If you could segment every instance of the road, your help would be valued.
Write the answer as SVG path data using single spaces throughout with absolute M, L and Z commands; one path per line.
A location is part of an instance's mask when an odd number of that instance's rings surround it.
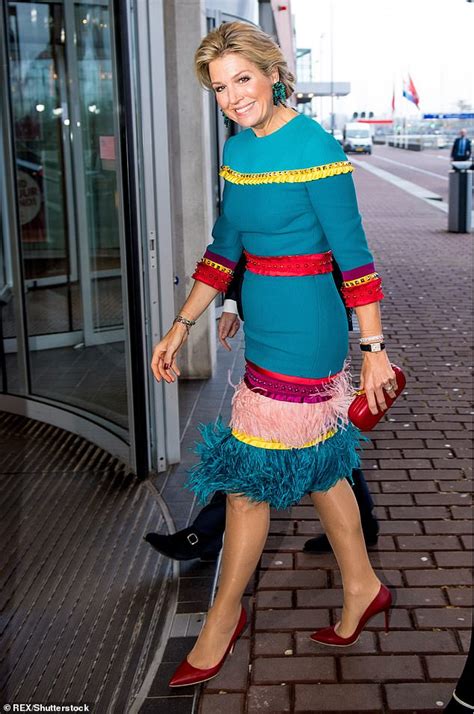
M 374 145 L 372 156 L 364 155 L 348 154 L 349 159 L 355 158 L 359 161 L 367 162 L 402 179 L 410 181 L 441 197 L 444 202 L 448 202 L 448 185 L 450 165 L 449 149 L 429 149 L 419 152 L 415 152 L 382 145 Z

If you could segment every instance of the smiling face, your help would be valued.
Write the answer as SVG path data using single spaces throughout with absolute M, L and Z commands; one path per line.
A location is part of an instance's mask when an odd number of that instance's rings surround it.
M 260 71 L 257 66 L 238 53 L 228 53 L 214 60 L 209 63 L 209 74 L 214 92 L 219 106 L 229 118 L 244 127 L 253 127 L 267 124 L 270 120 L 274 111 L 272 88 L 272 84 L 278 80 L 278 69 L 268 77 Z

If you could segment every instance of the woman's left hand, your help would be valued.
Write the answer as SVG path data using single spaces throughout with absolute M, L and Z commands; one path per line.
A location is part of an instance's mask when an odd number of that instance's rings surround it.
M 364 389 L 367 399 L 369 408 L 372 414 L 377 414 L 379 410 L 383 410 L 387 409 L 387 404 L 385 398 L 385 392 L 390 396 L 394 395 L 394 391 L 397 387 L 397 382 L 395 373 L 391 366 L 386 349 L 379 352 L 364 352 L 360 378 L 360 389 Z

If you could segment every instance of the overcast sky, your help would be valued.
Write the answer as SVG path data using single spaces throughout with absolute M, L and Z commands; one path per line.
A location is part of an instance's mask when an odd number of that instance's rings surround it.
M 474 67 L 472 46 L 474 35 L 474 3 L 459 0 L 291 0 L 291 7 L 295 20 L 297 46 L 313 48 L 313 80 L 330 81 L 330 7 L 333 3 L 334 81 L 350 81 L 352 94 L 335 102 L 335 112 L 373 111 L 378 115 L 391 113 L 392 88 L 395 81 L 396 89 L 396 112 L 414 116 L 418 114 L 416 108 L 400 95 L 403 75 L 410 73 L 420 98 L 420 107 L 423 112 L 458 111 L 457 101 L 461 99 L 474 105 Z M 325 99 L 324 115 L 329 111 L 330 99 Z M 319 112 L 319 99 L 316 106 Z

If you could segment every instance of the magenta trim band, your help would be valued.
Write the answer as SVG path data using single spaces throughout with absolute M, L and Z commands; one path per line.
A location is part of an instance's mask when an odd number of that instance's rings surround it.
M 288 391 L 289 385 L 277 385 L 265 386 L 260 379 L 256 384 L 255 377 L 248 374 L 244 375 L 244 381 L 249 389 L 264 396 L 275 400 L 296 403 L 319 403 L 327 401 L 332 397 L 329 395 L 300 393 L 298 388 L 291 392 Z
M 341 372 L 337 372 L 327 377 L 319 378 L 308 378 L 295 376 L 291 376 L 286 374 L 280 373 L 266 369 L 246 359 L 246 370 L 250 367 L 255 373 L 263 375 L 267 378 L 275 379 L 284 382 L 289 382 L 290 384 L 307 385 L 321 385 L 331 383 Z
M 277 400 L 298 403 L 317 403 L 327 401 L 332 397 L 327 393 L 331 386 L 328 382 L 317 384 L 303 384 L 296 381 L 282 380 L 277 377 L 263 374 L 253 367 L 247 361 L 244 379 L 245 383 L 249 389 L 262 395 Z
M 218 254 L 216 254 L 209 250 L 206 250 L 203 257 L 207 258 L 228 268 L 234 270 L 235 266 L 237 265 L 237 261 L 232 261 Z
M 375 272 L 375 267 L 373 262 L 359 267 L 357 267 L 347 271 L 341 271 L 344 282 L 345 281 L 356 279 Z

